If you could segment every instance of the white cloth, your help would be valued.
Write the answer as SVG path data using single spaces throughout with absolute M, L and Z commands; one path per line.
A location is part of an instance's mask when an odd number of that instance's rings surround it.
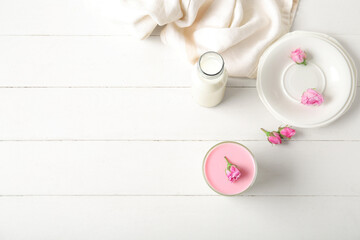
M 252 78 L 256 77 L 256 73 L 258 61 L 263 51 L 277 39 L 289 31 L 292 24 L 299 0 L 127 0 L 122 0 L 124 6 L 123 10 L 127 12 L 128 19 L 133 25 L 139 37 L 143 39 L 148 37 L 157 25 L 164 26 L 160 35 L 163 42 L 178 49 L 186 54 L 190 62 L 195 63 L 201 54 L 207 51 L 217 51 L 223 56 L 229 75 L 239 77 L 247 77 Z

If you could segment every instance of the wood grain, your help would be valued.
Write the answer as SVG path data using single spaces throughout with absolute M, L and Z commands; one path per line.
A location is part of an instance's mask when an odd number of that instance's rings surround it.
M 1 159 L 0 164 L 0 195 L 4 196 L 15 195 L 108 195 L 134 196 L 195 195 L 216 195 L 206 184 L 202 175 L 202 162 L 205 154 L 217 141 L 120 141 L 39 141 L 37 142 L 0 142 Z M 252 196 L 275 195 L 286 195 L 290 196 L 303 195 L 331 196 L 335 195 L 348 196 L 360 196 L 360 178 L 358 171 L 360 153 L 353 150 L 359 148 L 360 142 L 314 142 L 310 141 L 300 142 L 288 142 L 282 146 L 272 146 L 266 141 L 240 141 L 252 150 L 258 164 L 258 177 L 254 186 L 243 194 Z
M 132 35 L 131 29 L 127 24 L 123 24 L 124 19 L 119 1 L 111 0 L 103 0 L 102 8 L 92 8 L 91 1 L 73 0 L 54 1 L 40 0 L 13 0 L 11 1 L 0 1 L 0 35 L 82 35 L 86 36 L 93 35 Z M 332 34 L 360 34 L 360 30 L 357 24 L 358 16 L 358 10 L 356 1 L 320 0 L 315 1 L 309 0 L 301 0 L 299 6 L 292 30 L 302 30 L 317 31 Z
M 335 240 L 339 239 L 350 240 L 360 238 L 358 227 L 360 223 L 360 212 L 359 197 L 238 197 L 228 198 L 218 197 L 36 197 L 0 198 L 0 224 L 2 228 L 0 234 L 4 239 L 20 240 L 27 239 L 86 239 L 90 240 L 101 239 L 170 239 L 204 239 L 213 239 L 234 238 L 234 235 L 248 239 L 322 239 Z
M 187 87 L 191 86 L 191 74 L 193 70 L 193 66 L 175 50 L 162 44 L 159 37 L 152 37 L 143 41 L 135 40 L 128 36 L 104 37 L 86 37 L 82 36 L 57 37 L 33 36 L 31 37 L 0 37 L 0 78 L 1 76 L 0 87 Z M 335 36 L 353 56 L 357 64 L 360 59 L 360 36 Z M 231 78 L 228 83 L 228 87 L 255 87 L 255 80 L 249 79 Z
M 258 128 L 275 129 L 280 125 L 285 124 L 274 119 L 261 102 L 255 88 L 228 88 L 224 101 L 216 108 L 203 108 L 194 103 L 189 89 L 185 88 L 46 88 L 0 88 L 0 140 L 264 140 L 264 135 Z M 360 119 L 358 104 L 360 99 L 357 97 L 353 107 L 340 119 L 327 127 L 301 130 L 294 140 L 360 140 L 360 129 L 354 126 Z

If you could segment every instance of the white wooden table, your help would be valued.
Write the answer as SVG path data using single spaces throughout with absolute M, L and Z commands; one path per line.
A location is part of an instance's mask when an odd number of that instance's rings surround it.
M 224 102 L 216 108 L 208 109 L 199 107 L 192 101 L 189 91 L 191 66 L 171 49 L 161 43 L 158 36 L 152 36 L 146 41 L 133 40 L 128 28 L 92 14 L 85 8 L 82 0 L 0 0 L 0 240 L 41 239 L 226 239 L 360 239 L 360 100 L 358 96 L 350 111 L 338 121 L 327 127 L 316 129 L 299 129 L 293 141 L 274 147 L 267 142 L 259 128 L 273 129 L 281 124 L 270 115 L 258 98 L 253 79 L 230 79 Z M 253 151 L 259 166 L 258 178 L 253 188 L 241 196 L 228 198 L 217 195 L 208 188 L 202 177 L 201 169 L 203 156 L 211 146 L 222 140 L 240 141 Z M 358 65 L 360 58 L 360 2 L 355 0 L 301 0 L 293 30 L 306 30 L 327 33 L 338 39 L 351 54 Z

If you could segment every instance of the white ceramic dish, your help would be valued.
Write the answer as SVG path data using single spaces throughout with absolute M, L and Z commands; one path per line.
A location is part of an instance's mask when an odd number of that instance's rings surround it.
M 298 31 L 296 32 L 288 33 L 272 45 L 265 51 L 260 60 L 258 69 L 257 88 L 260 98 L 269 111 L 279 120 L 285 123 L 293 126 L 307 128 L 324 126 L 334 121 L 344 114 L 350 107 L 355 97 L 357 72 L 352 59 L 342 46 L 334 39 L 324 34 L 308 32 Z M 303 92 L 309 88 L 315 88 L 324 95 L 324 103 L 320 106 L 305 106 L 300 103 L 300 99 Z M 290 57 L 290 52 L 297 48 L 300 48 L 306 51 L 308 56 L 308 66 L 294 64 Z

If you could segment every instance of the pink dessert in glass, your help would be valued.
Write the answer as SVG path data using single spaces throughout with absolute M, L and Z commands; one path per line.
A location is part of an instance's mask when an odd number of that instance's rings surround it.
M 203 165 L 203 171 L 205 179 L 209 186 L 216 192 L 223 195 L 236 195 L 241 193 L 250 187 L 254 182 L 256 178 L 257 170 L 256 163 L 254 158 L 251 152 L 244 146 L 236 142 L 221 142 L 210 149 L 208 153 L 206 154 Z M 227 157 L 230 163 L 235 165 L 240 170 L 241 176 L 234 183 L 230 182 L 225 173 L 225 170 L 227 166 L 227 162 L 224 157 Z

